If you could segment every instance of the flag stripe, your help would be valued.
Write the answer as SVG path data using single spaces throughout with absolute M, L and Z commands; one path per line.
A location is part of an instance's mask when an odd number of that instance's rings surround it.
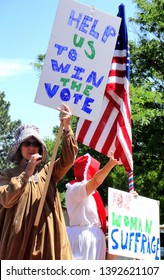
M 82 121 L 84 120 L 82 119 L 83 118 L 79 119 L 78 124 L 77 131 L 76 129 L 76 134 L 78 134 L 78 141 L 82 142 L 83 144 L 84 139 L 91 124 L 91 121 L 87 120 Z
M 124 150 L 118 138 L 116 140 L 116 149 L 115 156 L 116 158 L 120 158 L 120 153 L 121 155 L 121 159 L 124 164 L 124 165 L 125 167 L 125 164 L 127 169 L 131 169 L 131 165 L 130 165 L 128 160 L 126 151 Z
M 123 163 L 125 169 L 128 173 L 133 171 L 132 146 L 131 123 L 130 93 L 129 79 L 130 65 L 130 59 L 128 45 L 126 24 L 125 23 L 125 16 L 124 5 L 121 4 L 119 7 L 119 11 L 118 15 L 122 18 L 119 34 L 114 53 L 104 96 L 100 115 L 97 120 L 93 121 L 89 121 L 79 118 L 76 132 L 76 136 L 77 140 L 90 147 L 96 150 L 105 155 L 110 156 L 110 152 L 113 151 L 116 158 L 121 159 Z
M 112 62 L 111 69 L 112 70 L 116 70 L 117 69 L 121 71 L 122 70 L 126 70 L 126 63 L 121 64 L 121 62 L 120 64 L 118 60 L 117 62 Z M 110 74 L 109 75 L 110 77 Z
M 126 72 L 126 69 L 125 71 L 119 70 L 111 70 L 110 73 L 110 77 L 114 76 L 115 78 L 116 76 L 122 78 L 125 76 Z
M 112 146 L 112 144 L 114 145 L 115 136 L 117 131 L 117 120 L 116 118 L 112 125 L 111 129 L 108 134 L 106 138 L 106 142 L 105 140 L 103 147 L 102 148 L 102 154 L 110 156 L 109 151 Z M 110 150 L 116 151 L 115 150 L 114 146 L 113 149 Z
M 113 107 L 111 107 L 111 103 L 109 101 L 108 103 L 104 113 L 103 114 L 100 121 L 97 126 L 95 132 L 94 132 L 89 146 L 93 147 L 91 148 L 95 148 L 95 147 L 100 136 L 103 130 L 106 125 L 107 120 L 108 122 L 109 117 L 111 114 Z

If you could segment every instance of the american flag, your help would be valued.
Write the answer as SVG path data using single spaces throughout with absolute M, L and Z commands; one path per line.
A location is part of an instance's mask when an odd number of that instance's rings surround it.
M 77 141 L 78 141 L 90 147 L 109 157 L 112 150 L 116 159 L 121 159 L 121 160 L 129 178 L 129 190 L 133 190 L 133 170 L 132 147 L 131 119 L 130 96 L 129 84 L 130 78 L 130 56 L 129 52 L 127 28 L 125 18 L 125 7 L 122 3 L 119 7 L 117 16 L 122 18 L 118 36 L 113 58 L 103 99 L 101 111 L 99 119 L 95 121 L 91 121 L 79 118 L 77 126 L 76 135 Z

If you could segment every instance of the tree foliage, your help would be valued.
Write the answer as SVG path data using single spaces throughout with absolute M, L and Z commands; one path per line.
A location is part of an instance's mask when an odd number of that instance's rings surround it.
M 161 207 L 161 218 L 163 221 L 164 209 L 164 201 L 162 195 L 163 191 L 164 179 L 163 170 L 164 150 L 163 125 L 164 117 L 162 105 L 163 104 L 162 97 L 163 99 L 162 93 L 147 91 L 143 88 L 135 88 L 131 87 L 132 103 L 132 125 L 133 153 L 135 186 L 137 190 L 141 195 L 154 199 L 161 201 L 160 209 Z
M 164 223 L 164 203 L 163 188 L 164 184 L 163 167 L 164 142 L 163 133 L 163 127 L 164 115 L 163 110 L 164 104 L 163 100 L 164 84 L 164 63 L 163 59 L 164 47 L 164 0 L 135 0 L 133 1 L 136 5 L 136 17 L 129 20 L 131 24 L 138 28 L 137 38 L 138 40 L 134 42 L 130 42 L 131 56 L 131 97 L 132 119 L 133 153 L 134 165 L 135 185 L 140 194 L 160 201 L 160 217 L 161 223 Z
M 10 103 L 6 101 L 5 100 L 5 94 L 4 92 L 0 92 L 0 169 L 2 169 L 8 165 L 6 162 L 6 158 L 8 151 L 9 148 L 14 139 L 14 134 L 15 130 L 20 124 L 21 123 L 20 120 L 12 122 L 9 115 L 9 111 Z
M 136 3 L 137 8 L 136 11 L 136 17 L 129 19 L 130 23 L 138 26 L 137 43 L 132 41 L 130 45 L 131 49 L 131 79 L 132 83 L 136 86 L 141 85 L 146 82 L 151 82 L 153 88 L 159 91 L 163 92 L 164 88 L 164 62 L 163 58 L 164 48 L 164 20 L 163 22 L 164 14 L 164 0 L 151 0 L 147 1 L 143 0 L 135 0 L 132 2 Z
M 40 73 L 43 67 L 43 65 L 45 58 L 45 54 L 38 54 L 38 55 L 34 63 L 31 63 L 31 64 L 34 68 L 35 69 L 36 69 L 40 76 Z

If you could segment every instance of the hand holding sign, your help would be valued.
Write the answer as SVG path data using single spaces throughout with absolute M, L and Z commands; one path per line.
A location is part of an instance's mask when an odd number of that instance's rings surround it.
M 70 129 L 70 123 L 72 114 L 68 106 L 66 106 L 63 102 L 62 107 L 63 108 L 59 108 L 58 106 L 57 110 L 60 111 L 60 121 L 62 126 L 66 131 Z

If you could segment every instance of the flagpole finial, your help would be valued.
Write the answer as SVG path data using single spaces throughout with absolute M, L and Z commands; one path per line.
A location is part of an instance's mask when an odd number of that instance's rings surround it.
M 126 6 L 122 3 L 118 6 L 121 7 L 121 6 L 124 7 Z
M 122 2 L 118 7 L 119 11 L 121 8 L 121 10 L 125 10 L 125 6 Z

